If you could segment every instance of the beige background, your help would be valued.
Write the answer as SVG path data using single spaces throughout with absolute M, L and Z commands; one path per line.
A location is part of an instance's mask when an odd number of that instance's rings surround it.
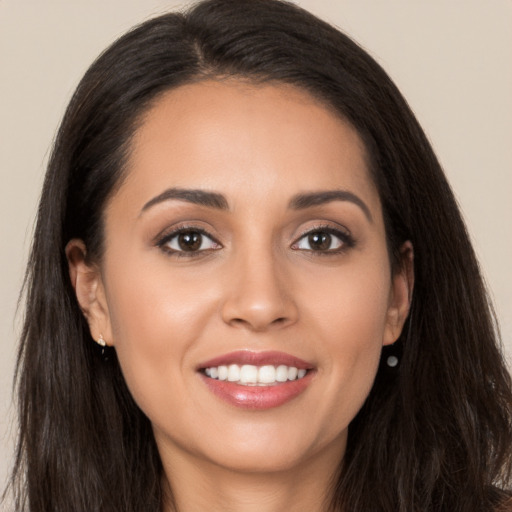
M 300 0 L 296 2 L 348 32 L 375 56 L 396 81 L 423 125 L 436 150 L 459 199 L 496 304 L 509 361 L 512 357 L 512 33 L 512 0 L 506 0 L 314 0 Z M 67 101 L 84 71 L 101 50 L 135 23 L 189 2 L 145 0 L 0 0 L 0 312 L 0 489 L 4 483 L 12 458 L 14 431 L 11 391 L 19 319 L 14 319 L 18 292 L 21 284 L 40 187 L 51 142 Z

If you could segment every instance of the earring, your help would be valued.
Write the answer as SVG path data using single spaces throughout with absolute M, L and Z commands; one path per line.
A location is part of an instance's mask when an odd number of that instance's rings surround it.
M 101 357 L 104 362 L 109 360 L 112 354 L 113 350 L 113 348 L 107 344 L 102 335 L 101 333 L 96 341 L 98 350 L 101 354 Z
M 386 361 L 386 365 L 391 368 L 395 368 L 398 365 L 399 361 L 398 357 L 395 356 L 395 355 L 391 355 L 387 357 Z

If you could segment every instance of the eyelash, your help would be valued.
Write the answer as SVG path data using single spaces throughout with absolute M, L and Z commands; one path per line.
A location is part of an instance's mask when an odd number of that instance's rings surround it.
M 212 235 L 202 228 L 195 226 L 181 226 L 163 235 L 157 240 L 156 245 L 163 251 L 170 255 L 178 257 L 187 257 L 191 258 L 200 256 L 222 248 L 223 246 Z M 291 248 L 298 251 L 303 250 L 316 255 L 323 256 L 338 255 L 355 246 L 356 242 L 350 233 L 332 227 L 327 225 L 320 225 L 309 229 L 304 232 L 292 243 Z M 208 239 L 217 246 L 213 248 L 194 250 L 189 251 L 172 249 L 168 245 L 175 239 L 181 235 L 186 233 L 194 234 L 198 234 Z M 309 236 L 319 233 L 326 234 L 337 238 L 340 242 L 341 246 L 335 249 L 318 250 L 310 249 L 299 249 L 298 244 Z M 204 240 L 200 243 L 204 243 Z
M 329 225 L 319 225 L 308 229 L 300 235 L 300 237 L 290 246 L 295 250 L 301 250 L 300 248 L 296 247 L 301 241 L 312 235 L 320 233 L 338 238 L 341 244 L 339 248 L 323 250 L 303 249 L 308 252 L 320 256 L 329 256 L 338 255 L 347 251 L 356 245 L 356 241 L 350 233 L 333 227 Z
M 218 249 L 222 248 L 222 246 L 212 235 L 202 228 L 195 226 L 181 226 L 165 234 L 157 240 L 156 245 L 159 248 L 170 255 L 178 257 L 197 257 Z M 218 247 L 193 251 L 177 250 L 168 246 L 173 240 L 183 234 L 188 234 L 186 233 L 194 234 L 198 234 L 208 239 L 213 243 L 217 245 Z

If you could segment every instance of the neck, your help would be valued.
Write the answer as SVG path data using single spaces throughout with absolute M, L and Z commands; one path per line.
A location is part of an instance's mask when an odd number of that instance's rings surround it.
M 340 451 L 330 448 L 329 452 L 302 462 L 299 467 L 272 472 L 240 472 L 220 467 L 205 461 L 191 458 L 189 453 L 186 457 L 176 458 L 168 465 L 163 457 L 165 480 L 164 484 L 165 494 L 163 512 L 190 512 L 207 509 L 211 512 L 273 512 L 292 511 L 325 512 L 331 509 L 329 505 L 332 494 L 332 486 L 339 471 Z

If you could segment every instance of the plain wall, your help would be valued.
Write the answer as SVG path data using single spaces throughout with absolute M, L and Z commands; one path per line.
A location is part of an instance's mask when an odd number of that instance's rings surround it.
M 365 47 L 386 69 L 407 98 L 433 144 L 457 195 L 495 302 L 509 361 L 512 357 L 512 33 L 512 2 L 508 0 L 429 0 L 301 0 L 296 2 L 346 31 Z M 20 317 L 15 320 L 16 303 L 23 276 L 40 188 L 51 143 L 66 104 L 83 73 L 99 52 L 131 26 L 152 16 L 191 3 L 186 2 L 147 0 L 0 0 L 0 237 L 2 249 L 0 253 L 1 354 L 0 359 L 0 490 L 11 465 L 15 429 L 11 390 Z

